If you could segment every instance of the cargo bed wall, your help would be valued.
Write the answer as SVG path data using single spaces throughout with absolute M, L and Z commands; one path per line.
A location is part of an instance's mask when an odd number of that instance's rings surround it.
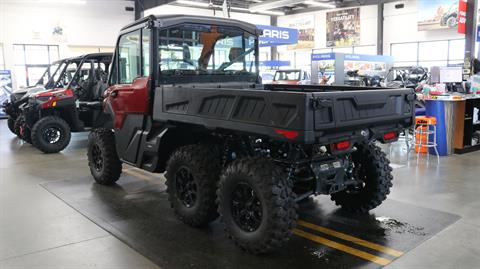
M 304 140 L 304 132 L 313 133 L 313 114 L 307 112 L 308 108 L 308 97 L 306 93 L 272 92 L 263 90 L 241 89 L 196 88 L 184 87 L 166 87 L 156 89 L 153 113 L 153 120 L 158 121 L 172 121 L 193 124 L 212 129 L 219 129 L 232 130 L 259 135 L 270 136 L 277 136 L 280 140 L 285 138 L 275 132 L 273 128 L 296 130 L 300 132 L 298 139 Z
M 369 127 L 372 125 L 381 125 L 382 123 L 395 122 L 401 123 L 406 119 L 411 118 L 414 110 L 413 102 L 414 97 L 410 90 L 400 89 L 390 89 L 386 90 L 364 91 L 329 92 L 313 93 L 315 108 L 314 116 L 315 130 L 342 129 L 342 128 L 351 129 L 358 126 Z

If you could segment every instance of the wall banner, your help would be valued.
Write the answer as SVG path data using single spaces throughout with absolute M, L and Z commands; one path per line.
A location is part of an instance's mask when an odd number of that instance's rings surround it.
M 11 71 L 9 70 L 0 70 L 0 104 L 2 104 L 9 99 L 12 92 L 12 78 Z M 3 110 L 0 109 L 0 117 L 5 117 L 6 115 Z
M 327 28 L 326 37 L 326 47 L 348 46 L 357 45 L 360 43 L 360 8 L 353 8 L 351 9 L 347 9 L 334 11 L 326 13 L 326 24 Z
M 315 32 L 315 15 L 307 15 L 305 16 L 299 17 L 292 19 L 288 26 L 290 28 L 298 29 L 298 42 L 296 45 L 292 45 L 288 46 L 288 50 L 303 49 L 313 49 L 315 46 L 315 38 L 314 40 Z
M 458 28 L 458 20 L 459 6 L 464 0 L 455 0 L 418 0 L 417 5 L 418 3 L 418 30 L 421 31 L 437 30 L 441 29 Z M 466 12 L 466 5 L 465 10 Z

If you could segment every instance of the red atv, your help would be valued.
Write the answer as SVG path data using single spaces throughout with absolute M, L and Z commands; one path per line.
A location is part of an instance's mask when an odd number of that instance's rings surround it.
M 103 94 L 106 88 L 107 73 L 112 57 L 111 53 L 95 53 L 73 58 L 69 62 L 53 90 L 44 91 L 33 94 L 29 97 L 28 102 L 21 106 L 21 114 L 17 121 L 19 126 L 20 137 L 45 153 L 55 153 L 61 151 L 69 144 L 72 132 L 82 132 L 88 128 L 105 126 L 110 121 L 102 111 Z

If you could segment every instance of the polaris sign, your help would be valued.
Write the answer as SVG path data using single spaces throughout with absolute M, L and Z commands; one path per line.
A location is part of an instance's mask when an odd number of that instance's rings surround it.
M 257 25 L 257 29 L 263 30 L 263 35 L 259 39 L 259 45 L 262 47 L 285 45 L 295 44 L 298 42 L 298 38 L 299 34 L 297 29 L 278 27 L 263 25 Z

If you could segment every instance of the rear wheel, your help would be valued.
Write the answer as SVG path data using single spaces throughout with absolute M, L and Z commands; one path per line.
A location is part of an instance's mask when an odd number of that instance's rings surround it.
M 392 186 L 393 177 L 391 173 L 392 169 L 389 165 L 389 161 L 386 156 L 379 147 L 373 144 L 364 144 L 359 146 L 357 151 L 352 153 L 353 169 L 353 175 L 359 184 L 354 187 L 349 188 L 345 190 L 331 195 L 331 199 L 344 210 L 356 213 L 365 213 L 379 206 L 386 198 L 389 193 Z
M 88 164 L 92 175 L 98 184 L 107 185 L 111 185 L 118 181 L 122 171 L 122 164 L 116 151 L 114 134 L 111 130 L 103 129 L 96 129 L 89 134 L 87 154 L 88 158 Z
M 173 153 L 168 162 L 165 175 L 168 195 L 171 206 L 179 219 L 185 223 L 191 226 L 197 227 L 206 225 L 217 218 L 217 210 L 215 200 L 215 193 L 221 167 L 221 158 L 218 150 L 214 147 L 200 144 L 181 147 Z
M 236 161 L 229 165 L 221 177 L 217 193 L 217 200 L 219 213 L 226 232 L 240 248 L 250 253 L 256 254 L 267 253 L 279 247 L 290 238 L 297 219 L 295 196 L 287 180 L 287 176 L 282 169 L 270 161 L 264 158 L 255 157 Z
M 69 143 L 71 138 L 71 134 L 69 125 L 62 118 L 54 116 L 47 116 L 37 121 L 33 126 L 31 136 L 33 145 L 40 150 L 45 153 L 56 153 L 61 151 L 67 147 Z
M 15 134 L 16 134 L 15 131 L 15 120 L 13 118 L 9 117 L 8 116 L 7 123 L 8 127 L 11 132 Z

